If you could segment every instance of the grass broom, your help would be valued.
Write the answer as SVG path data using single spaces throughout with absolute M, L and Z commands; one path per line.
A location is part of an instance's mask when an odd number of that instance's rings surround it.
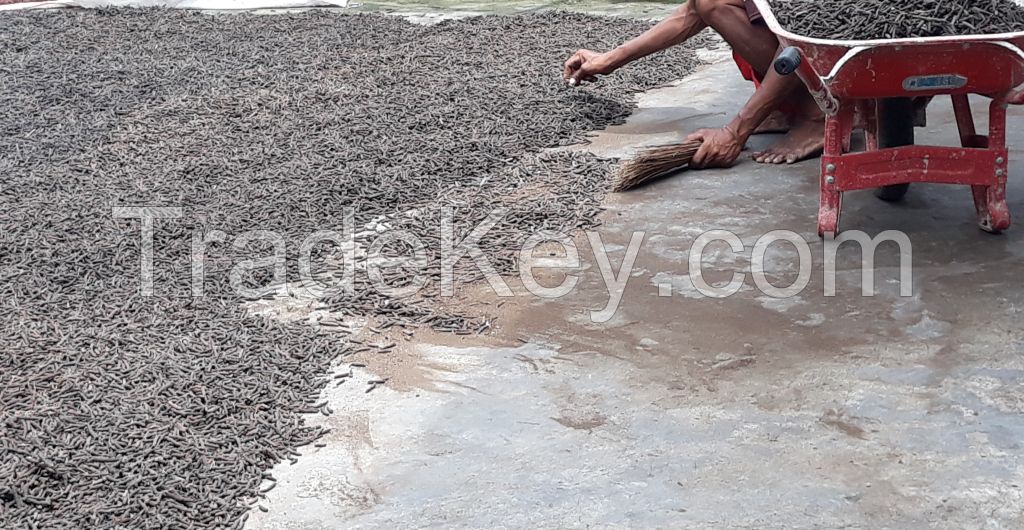
M 621 167 L 612 188 L 612 192 L 622 192 L 627 191 L 649 182 L 669 175 L 679 170 L 687 168 L 689 164 L 701 145 L 701 141 L 697 140 L 678 144 L 649 147 L 637 151 L 636 156 Z

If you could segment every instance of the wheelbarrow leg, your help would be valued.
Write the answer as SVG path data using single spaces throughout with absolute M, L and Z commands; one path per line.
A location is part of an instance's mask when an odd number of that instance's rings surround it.
M 965 147 L 974 147 L 987 148 L 996 152 L 995 184 L 972 186 L 972 193 L 976 209 L 979 228 L 987 232 L 998 233 L 1009 228 L 1011 221 L 1009 210 L 1006 202 L 1005 191 L 1007 176 L 1007 151 L 1005 144 L 1006 101 L 1002 98 L 994 98 L 990 105 L 989 126 L 989 135 L 986 139 L 975 134 L 965 137 L 965 132 L 974 132 L 961 130 L 962 141 L 966 140 L 976 145 L 965 145 Z M 967 96 L 954 96 L 954 106 L 957 116 L 958 125 L 965 125 L 970 120 L 971 129 L 973 129 L 973 120 L 969 118 L 970 111 Z M 959 103 L 957 97 L 962 98 Z
M 825 143 L 821 165 L 819 210 L 817 224 L 819 237 L 833 236 L 838 233 L 842 202 L 842 195 L 841 186 L 837 179 L 837 164 L 844 151 L 844 146 L 849 146 L 853 115 L 851 107 L 840 108 L 835 114 L 826 115 L 825 138 Z
M 841 186 L 838 178 L 842 175 L 838 166 L 845 146 L 849 146 L 853 117 L 852 106 L 842 107 L 823 84 L 821 79 L 809 64 L 803 60 L 800 50 L 794 47 L 787 47 L 778 56 L 772 65 L 777 73 L 784 76 L 796 73 L 806 86 L 825 115 L 825 145 L 823 150 L 819 180 L 819 209 L 817 223 L 819 237 L 834 236 L 838 231 L 842 197 Z

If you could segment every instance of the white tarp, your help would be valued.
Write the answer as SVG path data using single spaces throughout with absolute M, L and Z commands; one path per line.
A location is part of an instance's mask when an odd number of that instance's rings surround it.
M 46 0 L 35 2 L 28 2 L 0 5 L 0 11 L 23 9 L 59 8 L 68 7 L 95 8 L 104 7 L 163 7 L 181 9 L 238 10 L 325 7 L 333 6 L 338 7 L 347 7 L 350 0 Z

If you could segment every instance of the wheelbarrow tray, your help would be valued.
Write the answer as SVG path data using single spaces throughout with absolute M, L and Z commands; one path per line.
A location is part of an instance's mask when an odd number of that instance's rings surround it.
M 836 40 L 812 38 L 796 34 L 781 26 L 773 12 L 769 0 L 753 0 L 765 22 L 784 47 L 797 47 L 810 68 L 823 80 L 833 97 L 864 98 L 892 97 L 900 95 L 929 96 L 956 93 L 992 94 L 1009 90 L 1024 83 L 1024 31 L 1011 33 L 893 39 L 853 40 Z M 936 73 L 945 67 L 950 74 L 946 77 Z
M 1010 219 L 1004 196 L 1008 158 L 1005 143 L 1006 105 L 1024 102 L 1024 91 L 1014 89 L 1024 82 L 1024 31 L 998 34 L 866 40 L 836 40 L 807 37 L 793 33 L 780 25 L 768 0 L 753 0 L 767 25 L 784 48 L 774 67 L 781 74 L 797 73 L 826 115 L 825 142 L 821 165 L 821 196 L 818 219 L 819 235 L 837 233 L 843 192 L 860 189 L 902 186 L 915 182 L 971 185 L 979 224 L 985 231 L 998 232 L 1009 227 Z M 896 147 L 879 146 L 879 131 L 899 121 L 885 114 L 883 102 L 898 99 L 934 97 L 940 95 L 951 95 L 962 147 L 903 145 Z M 967 95 L 979 94 L 991 97 L 988 135 L 977 134 Z M 867 148 L 864 152 L 850 152 L 851 131 L 864 130 Z

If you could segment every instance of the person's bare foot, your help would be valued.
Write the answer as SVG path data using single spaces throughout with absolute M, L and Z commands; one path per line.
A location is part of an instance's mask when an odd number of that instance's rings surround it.
M 784 133 L 790 131 L 790 117 L 782 111 L 775 110 L 751 133 L 755 135 L 759 134 Z
M 789 133 L 778 142 L 766 150 L 753 153 L 752 158 L 759 163 L 776 164 L 790 164 L 820 155 L 824 146 L 824 119 L 820 117 L 806 119 L 797 123 L 790 129 Z

